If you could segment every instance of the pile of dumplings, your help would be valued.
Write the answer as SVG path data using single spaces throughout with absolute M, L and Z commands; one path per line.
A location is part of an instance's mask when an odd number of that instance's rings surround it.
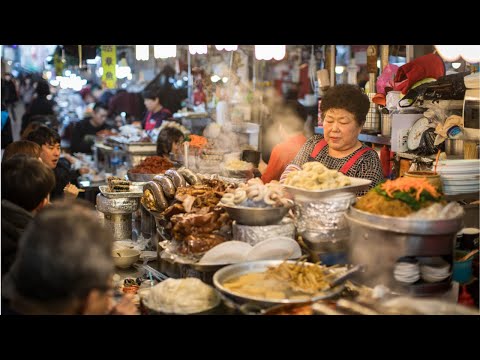
M 288 174 L 285 181 L 285 185 L 292 186 L 308 190 L 322 190 L 339 188 L 351 185 L 351 180 L 347 176 L 336 170 L 330 170 L 322 164 L 318 162 L 308 162 L 302 165 L 302 170 L 298 171 L 294 171 Z

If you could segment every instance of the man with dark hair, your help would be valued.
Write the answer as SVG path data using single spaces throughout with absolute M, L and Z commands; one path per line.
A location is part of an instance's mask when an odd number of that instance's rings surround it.
M 27 136 L 27 140 L 32 141 L 41 146 L 41 152 L 40 156 L 42 160 L 48 167 L 54 171 L 56 183 L 54 188 L 50 195 L 52 199 L 62 197 L 65 193 L 74 198 L 78 195 L 78 189 L 73 186 L 66 186 L 70 183 L 77 185 L 77 179 L 80 175 L 88 172 L 88 168 L 83 168 L 76 170 L 72 170 L 69 161 L 64 158 L 60 158 L 61 149 L 60 148 L 60 137 L 57 132 L 45 126 L 40 126 L 39 128 L 32 132 Z
M 43 208 L 49 201 L 49 195 L 55 184 L 55 177 L 52 170 L 43 164 L 40 160 L 24 154 L 17 154 L 1 162 L 1 183 L 2 197 L 1 206 L 2 210 L 1 215 L 1 254 L 2 266 L 1 264 L 2 277 L 9 270 L 16 256 L 19 238 L 36 212 Z
M 99 223 L 94 211 L 79 203 L 54 203 L 35 217 L 26 230 L 20 241 L 17 257 L 9 272 L 2 281 L 2 300 L 8 300 L 7 314 L 44 315 L 72 314 L 70 315 L 105 314 L 112 310 L 112 279 L 114 272 L 112 253 L 113 239 L 111 233 Z M 123 314 L 137 314 L 135 306 L 128 297 L 124 297 L 123 302 L 128 301 L 129 309 L 124 309 Z
M 105 123 L 107 119 L 108 109 L 107 105 L 97 102 L 93 108 L 93 115 L 84 119 L 77 123 L 75 125 L 73 129 L 72 134 L 70 149 L 72 153 L 79 152 L 89 154 L 93 154 L 92 147 L 95 141 L 95 136 L 97 132 L 103 130 L 107 127 Z

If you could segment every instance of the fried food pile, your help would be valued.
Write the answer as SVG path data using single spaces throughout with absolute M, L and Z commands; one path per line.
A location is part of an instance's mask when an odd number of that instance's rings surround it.
M 223 235 L 231 232 L 231 225 L 232 221 L 223 207 L 217 205 L 226 190 L 235 186 L 216 179 L 201 179 L 187 172 L 183 169 L 177 170 L 167 170 L 164 177 L 156 176 L 152 182 L 147 183 L 144 187 L 144 194 L 141 200 L 145 207 L 156 212 L 157 224 L 161 226 L 170 237 L 180 243 L 178 250 L 181 254 L 190 255 L 200 255 L 227 239 Z M 181 186 L 181 182 L 178 176 L 187 179 L 186 186 Z
M 357 201 L 354 207 L 360 210 L 375 214 L 397 217 L 405 217 L 423 208 L 425 208 L 435 203 L 445 203 L 442 193 L 436 188 L 425 178 L 418 178 L 402 177 L 395 180 L 388 180 L 372 189 Z
M 329 275 L 326 267 L 302 261 L 292 263 L 284 262 L 279 265 L 274 267 L 269 267 L 265 272 L 257 272 L 245 274 L 227 281 L 222 285 L 231 291 L 240 295 L 252 296 L 267 299 L 308 299 L 317 294 L 330 288 Z
M 167 159 L 163 157 L 157 156 L 149 156 L 143 160 L 136 166 L 129 170 L 131 173 L 152 174 L 156 174 L 163 173 L 167 170 L 173 167 L 173 163 Z

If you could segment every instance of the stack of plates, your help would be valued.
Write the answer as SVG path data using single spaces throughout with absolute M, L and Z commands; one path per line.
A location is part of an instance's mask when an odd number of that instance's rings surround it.
M 441 258 L 439 257 L 430 257 L 428 258 L 419 258 L 420 264 L 420 268 L 421 276 L 424 281 L 432 283 L 435 282 L 439 282 L 448 278 L 451 274 L 450 268 L 450 264 Z
M 420 269 L 417 261 L 410 261 L 408 262 L 397 262 L 394 271 L 394 277 L 397 281 L 410 284 L 414 283 L 420 279 Z
M 439 161 L 437 170 L 440 175 L 443 185 L 443 190 L 446 195 L 450 195 L 472 193 L 480 191 L 480 160 L 474 159 L 465 159 L 463 160 L 445 160 Z

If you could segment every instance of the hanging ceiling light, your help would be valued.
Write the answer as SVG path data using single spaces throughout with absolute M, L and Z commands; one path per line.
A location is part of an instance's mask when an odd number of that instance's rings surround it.
M 257 60 L 269 60 L 271 59 L 280 60 L 284 58 L 286 53 L 286 45 L 255 45 L 255 56 Z
M 154 57 L 157 58 L 163 58 L 176 57 L 176 45 L 154 45 Z
M 231 51 L 236 51 L 238 49 L 238 45 L 215 45 L 216 49 L 220 51 L 222 50 Z
M 207 52 L 207 45 L 189 45 L 189 51 L 192 55 L 195 54 L 206 54 Z
M 149 59 L 149 45 L 136 45 L 136 59 L 139 60 L 145 60 L 145 61 Z
M 462 58 L 466 61 L 471 63 L 475 63 L 480 62 L 480 45 L 435 45 L 435 47 L 438 52 L 443 59 L 450 62 L 453 62 Z

